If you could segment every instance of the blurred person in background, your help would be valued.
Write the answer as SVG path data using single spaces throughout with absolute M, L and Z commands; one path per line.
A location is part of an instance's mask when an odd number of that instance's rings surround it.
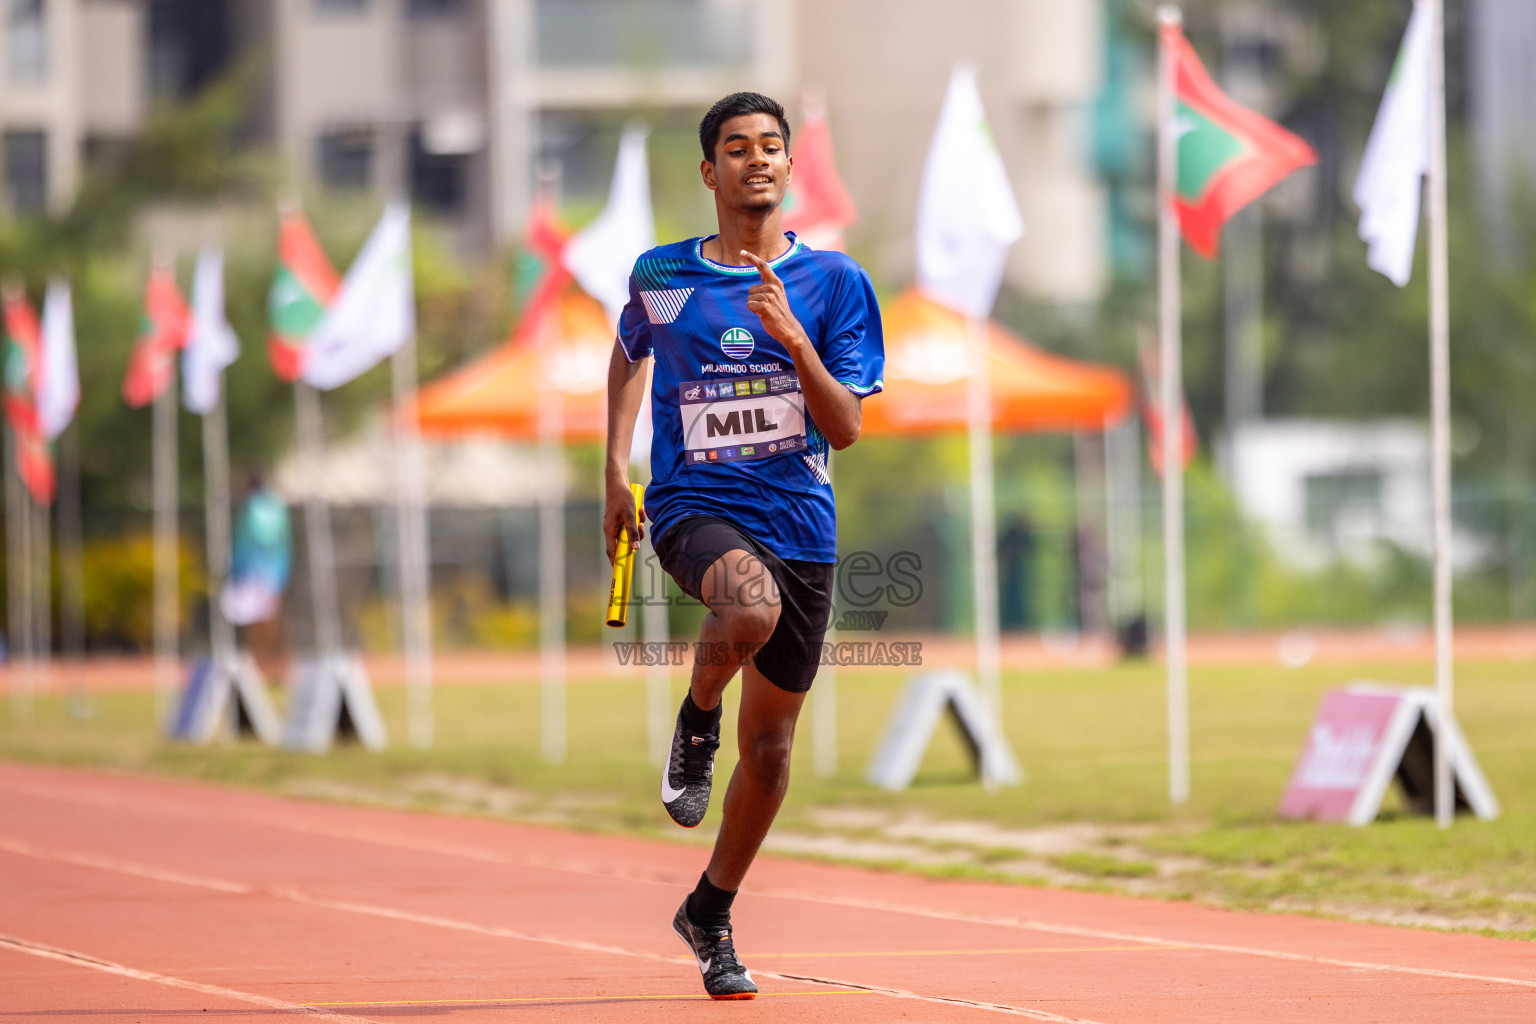
M 284 649 L 280 601 L 292 574 L 292 534 L 288 509 L 282 496 L 258 474 L 252 473 L 236 525 L 230 571 L 219 600 L 226 618 L 237 627 L 244 627 L 245 641 L 263 674 L 270 679 L 282 674 Z
M 844 449 L 860 436 L 862 399 L 883 389 L 884 346 L 879 310 L 869 276 L 844 253 L 813 251 L 781 226 L 781 206 L 791 177 L 790 130 L 781 105 L 758 93 L 735 93 L 715 103 L 700 124 L 702 182 L 714 193 L 718 234 L 657 247 L 635 264 L 610 366 L 604 528 L 610 561 L 621 528 L 637 538 L 648 519 L 658 559 L 684 592 L 707 605 L 688 693 L 682 705 L 662 783 L 662 802 L 678 825 L 697 827 L 708 808 L 726 685 L 741 671 L 737 765 L 726 793 L 720 830 L 707 868 L 674 917 L 673 928 L 696 956 L 708 995 L 718 999 L 754 998 L 757 987 L 734 951 L 730 914 L 733 899 L 786 794 L 795 724 L 818 667 L 831 610 L 836 546 L 835 506 L 827 464 L 829 449 Z M 653 358 L 651 482 L 638 523 L 628 484 L 631 438 L 646 386 L 646 361 Z

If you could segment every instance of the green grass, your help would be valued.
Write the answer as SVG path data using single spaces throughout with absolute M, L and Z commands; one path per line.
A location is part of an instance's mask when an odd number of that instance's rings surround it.
M 1527 664 L 1469 661 L 1458 666 L 1458 716 L 1504 811 L 1496 822 L 1462 819 L 1449 832 L 1405 813 L 1394 799 L 1381 821 L 1365 828 L 1276 821 L 1274 811 L 1322 692 L 1357 679 L 1424 685 L 1429 666 L 1197 668 L 1191 672 L 1192 800 L 1176 810 L 1167 801 L 1162 670 L 1153 664 L 1009 674 L 1005 679 L 1006 729 L 1028 777 L 1020 787 L 988 793 L 973 781 L 960 739 L 946 726 L 939 731 L 912 788 L 889 794 L 864 783 L 863 772 L 906 677 L 844 673 L 838 680 L 840 770 L 828 779 L 813 774 L 808 721 L 796 751 L 795 778 L 775 833 L 877 838 L 894 822 L 983 822 L 1015 831 L 1092 823 L 1096 835 L 1070 851 L 1033 855 L 1008 838 L 908 840 L 916 856 L 883 860 L 882 867 L 964 877 L 1004 877 L 1195 899 L 1215 905 L 1369 918 L 1536 938 L 1536 683 Z M 569 689 L 569 757 L 563 765 L 546 765 L 540 754 L 538 685 L 439 685 L 436 695 L 437 744 L 423 752 L 406 744 L 404 692 L 392 687 L 377 694 L 393 741 L 381 754 L 346 746 L 319 757 L 242 744 L 203 749 L 161 742 L 154 733 L 152 698 L 141 694 L 98 695 L 93 718 L 73 719 L 61 697 L 39 698 L 29 725 L 19 724 L 10 702 L 0 702 L 0 757 L 177 776 L 338 799 L 374 800 L 699 842 L 672 829 L 655 802 L 655 770 L 646 762 L 644 688 L 638 677 L 574 680 Z M 722 779 L 735 761 L 729 715 L 719 767 Z
M 1134 861 L 1097 853 L 1079 851 L 1050 857 L 1048 862 L 1060 869 L 1093 878 L 1134 878 L 1147 877 L 1158 873 L 1156 864 L 1145 861 Z

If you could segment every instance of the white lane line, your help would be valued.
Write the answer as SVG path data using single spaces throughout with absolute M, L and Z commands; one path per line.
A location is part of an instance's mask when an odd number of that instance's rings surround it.
M 330 1011 L 225 987 L 196 982 L 131 967 L 70 950 L 0 934 L 0 947 L 28 955 L 64 963 L 109 974 L 251 1004 L 270 1009 L 299 1014 L 349 1024 L 383 1024 L 367 1017 Z
M 60 862 L 76 866 L 91 867 L 158 881 L 202 888 L 237 895 L 248 894 L 257 891 L 252 887 L 238 883 L 152 867 L 81 852 L 47 850 L 13 837 L 0 835 L 0 851 L 50 861 Z
M 558 937 L 366 903 L 324 897 L 291 887 L 256 888 L 229 881 L 183 876 L 110 859 L 62 851 L 50 851 L 28 844 L 27 856 L 200 888 L 261 893 L 291 902 L 331 910 L 500 938 L 531 942 L 580 951 L 689 967 L 695 963 L 692 957 L 671 956 L 623 947 Z M 866 991 L 895 998 L 967 1007 L 1065 1024 L 1101 1024 L 1092 1020 L 1071 1018 L 1023 1007 L 929 995 L 861 983 L 759 970 L 760 976 Z M 75 954 L 67 954 L 81 959 L 84 964 L 114 968 L 115 974 L 134 970 Z M 182 985 L 212 992 L 224 990 L 185 981 Z M 149 980 L 162 980 L 164 976 L 136 972 Z M 259 1000 L 267 998 L 245 994 L 250 999 Z M 285 1008 L 299 1005 L 274 1003 Z M 163 983 L 181 982 L 176 978 Z
M 320 908 L 501 938 L 545 944 L 586 952 L 648 960 L 660 963 L 693 965 L 692 957 L 670 956 L 622 947 L 540 934 L 378 905 L 325 897 L 289 887 L 275 887 L 267 891 L 273 896 L 293 902 Z
M 174 819 L 204 821 L 213 815 L 242 826 L 256 826 L 303 835 L 357 842 L 389 848 L 506 866 L 526 867 L 668 887 L 692 883 L 692 875 L 661 871 L 646 873 L 586 865 L 579 862 L 510 854 L 498 849 L 438 841 L 423 837 L 406 837 L 384 831 L 298 822 L 268 809 L 227 815 L 204 808 L 193 809 L 157 800 L 77 791 L 50 785 L 0 780 L 0 789 L 45 800 L 58 800 L 119 810 L 136 810 Z M 364 806 L 360 809 L 404 813 L 401 808 Z M 520 822 L 511 823 L 516 828 L 541 828 Z M 265 797 L 278 800 L 299 798 Z
M 270 890 L 274 895 L 313 906 L 496 937 L 541 943 L 588 952 L 635 958 L 670 964 L 693 965 L 692 957 L 674 957 L 621 947 L 537 934 L 369 904 L 325 898 L 294 889 L 281 888 Z M 758 970 L 754 970 L 756 975 L 784 980 L 799 981 L 839 988 L 857 989 L 901 999 L 961 1006 L 1064 1024 L 1100 1024 L 1083 1018 L 1074 1018 L 1018 1006 L 926 994 L 832 978 Z
M 861 909 L 1095 939 L 1189 949 L 1377 972 L 1496 984 L 1536 989 L 1536 979 L 1521 979 L 1401 965 L 1339 959 L 1278 950 L 1141 935 L 1015 918 L 998 918 L 904 904 L 819 895 L 799 890 L 750 888 L 754 895 Z M 676 885 L 676 881 L 580 865 L 551 862 L 536 858 L 512 857 L 479 848 L 436 842 L 404 842 L 395 837 L 359 830 L 318 828 L 282 820 L 268 813 L 260 815 L 261 824 L 289 831 L 465 859 L 649 884 Z M 187 811 L 140 799 L 109 798 L 56 787 L 0 781 L 0 789 L 88 804 L 122 807 L 133 804 L 139 809 L 174 817 L 203 817 Z
M 754 895 L 918 916 L 932 919 L 981 924 L 1077 937 L 1139 943 L 1161 947 L 1200 950 L 1385 973 L 1397 973 L 1447 979 L 1501 984 L 1536 989 L 1536 980 L 1484 975 L 1438 969 L 1349 960 L 1276 950 L 1148 936 L 1024 919 L 995 917 L 934 909 L 904 904 L 817 895 L 789 890 L 755 890 Z
M 788 980 L 797 980 L 828 985 L 835 984 L 886 995 L 896 998 L 942 1003 L 995 1012 L 1062 1024 L 1099 1024 L 1083 1018 L 1068 1017 L 1047 1011 L 976 1000 L 969 1000 L 956 997 L 939 997 L 924 995 L 901 989 L 861 985 L 857 983 L 839 982 L 808 975 L 781 974 L 774 976 Z

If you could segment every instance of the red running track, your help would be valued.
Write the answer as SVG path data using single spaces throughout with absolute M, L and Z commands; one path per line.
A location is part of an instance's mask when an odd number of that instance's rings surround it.
M 668 926 L 705 857 L 698 847 L 572 833 L 496 822 L 311 803 L 184 783 L 0 764 L 0 1021 L 240 1021 L 305 1014 L 338 1021 L 790 1021 L 988 1021 L 1004 1016 L 1104 1024 L 1347 1022 L 1536 1022 L 1536 947 L 1528 943 L 1020 887 L 933 880 L 766 858 L 755 867 L 735 913 L 738 948 L 763 990 L 754 1002 L 712 1003 L 702 997 L 697 969 Z

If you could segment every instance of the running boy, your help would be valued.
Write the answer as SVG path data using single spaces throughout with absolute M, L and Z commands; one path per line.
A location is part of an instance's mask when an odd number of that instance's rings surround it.
M 707 993 L 717 999 L 754 998 L 757 988 L 734 952 L 730 919 L 731 903 L 786 794 L 795 723 L 818 666 L 831 609 L 836 548 L 835 506 L 827 466 L 828 450 L 845 448 L 859 437 L 862 399 L 883 389 L 883 337 L 878 307 L 868 274 L 843 253 L 813 251 L 781 228 L 781 207 L 791 176 L 790 129 L 781 104 L 756 93 L 735 93 L 714 104 L 700 124 L 702 182 L 714 193 L 719 233 L 655 248 L 636 261 L 610 367 L 604 529 L 611 561 L 620 528 L 641 536 L 626 479 L 632 434 L 645 389 L 645 359 L 654 358 L 652 476 L 641 518 L 651 521 L 658 560 L 683 591 L 707 605 L 688 694 L 684 697 L 661 787 L 663 803 L 677 824 L 694 828 L 707 812 L 725 688 L 740 668 L 743 677 L 738 715 L 739 760 L 725 795 L 721 827 L 707 868 L 672 922 L 698 960 Z

